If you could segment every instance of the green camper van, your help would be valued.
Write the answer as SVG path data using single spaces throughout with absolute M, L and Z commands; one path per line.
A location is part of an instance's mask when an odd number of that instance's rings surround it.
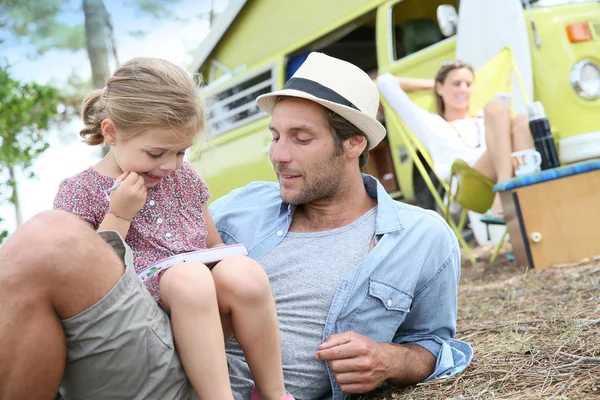
M 291 1 L 270 0 L 230 0 L 228 7 L 215 21 L 209 35 L 194 55 L 196 71 L 202 75 L 211 127 L 210 140 L 202 145 L 192 163 L 207 182 L 215 199 L 254 180 L 276 180 L 269 158 L 271 135 L 268 128 L 269 118 L 257 106 L 254 99 L 261 94 L 280 89 L 311 51 L 319 51 L 348 61 L 360 67 L 374 78 L 380 73 L 389 72 L 398 76 L 432 78 L 443 61 L 454 59 L 457 46 L 455 31 L 461 21 L 460 14 L 470 3 L 466 0 L 316 0 Z M 555 137 L 564 162 L 600 156 L 600 5 L 597 0 L 504 0 L 516 2 L 527 26 L 525 41 L 530 41 L 534 99 L 543 102 L 556 133 Z M 427 207 L 433 207 L 433 199 L 416 169 L 398 133 L 389 127 L 386 139 L 371 151 L 366 171 L 378 178 L 393 198 Z M 381 120 L 385 124 L 385 115 L 394 111 L 382 109 Z M 424 99 L 424 107 L 433 102 Z M 586 150 L 572 152 L 573 147 Z M 448 24 L 455 24 L 454 29 L 448 29 Z

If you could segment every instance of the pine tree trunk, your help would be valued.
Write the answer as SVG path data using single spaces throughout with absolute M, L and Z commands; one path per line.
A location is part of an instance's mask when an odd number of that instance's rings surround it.
M 11 197 L 11 201 L 14 205 L 17 227 L 21 226 L 23 222 L 22 212 L 21 210 L 20 201 L 18 193 L 18 186 L 15 173 L 14 167 L 9 166 L 8 168 L 11 185 L 10 183 L 11 188 L 12 186 L 13 192 Z
M 88 56 L 92 72 L 92 83 L 95 88 L 104 88 L 107 80 L 110 76 L 110 72 L 107 43 L 107 12 L 102 0 L 83 0 L 83 8 L 85 19 L 85 30 Z M 102 146 L 102 156 L 106 155 L 109 149 L 108 146 Z
M 103 88 L 110 74 L 107 44 L 105 7 L 102 0 L 83 0 L 83 9 L 85 17 L 85 28 L 88 57 L 89 58 L 92 72 L 92 81 L 95 88 Z

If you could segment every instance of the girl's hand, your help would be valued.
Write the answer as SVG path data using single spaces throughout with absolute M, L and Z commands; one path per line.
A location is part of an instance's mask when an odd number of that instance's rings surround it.
M 147 195 L 144 179 L 135 172 L 126 172 L 115 180 L 115 183 L 122 182 L 117 189 L 116 189 L 109 195 L 110 199 L 111 211 L 112 211 L 127 218 L 133 219 L 133 218 L 145 204 Z

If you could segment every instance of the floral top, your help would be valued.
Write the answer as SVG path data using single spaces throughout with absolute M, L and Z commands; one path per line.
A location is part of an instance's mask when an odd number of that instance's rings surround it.
M 187 162 L 182 167 L 161 180 L 156 186 L 147 190 L 147 197 L 145 205 L 134 217 L 125 240 L 132 250 L 136 273 L 161 260 L 174 255 L 206 248 L 207 226 L 201 207 L 211 196 L 205 183 Z M 54 208 L 70 212 L 79 216 L 96 230 L 110 208 L 104 192 L 114 184 L 114 178 L 101 175 L 91 167 L 84 171 L 61 182 L 59 189 L 54 201 Z M 155 275 L 145 281 L 146 286 L 158 304 L 162 306 L 158 283 L 158 276 Z

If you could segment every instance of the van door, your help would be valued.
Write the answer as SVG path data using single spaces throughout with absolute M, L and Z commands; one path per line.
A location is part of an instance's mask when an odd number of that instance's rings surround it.
M 459 0 L 392 0 L 379 7 L 377 17 L 377 54 L 380 74 L 387 73 L 398 76 L 433 79 L 443 61 L 454 59 L 456 41 L 454 37 L 445 38 L 438 27 L 437 9 L 440 5 L 449 4 L 458 9 Z M 387 126 L 390 148 L 403 200 L 410 203 L 415 203 L 426 208 L 434 208 L 434 201 L 408 154 L 400 132 L 395 131 L 393 127 Z M 430 93 L 409 93 L 412 100 L 428 111 L 435 112 L 434 96 Z M 387 121 L 394 111 L 386 108 L 383 112 Z

